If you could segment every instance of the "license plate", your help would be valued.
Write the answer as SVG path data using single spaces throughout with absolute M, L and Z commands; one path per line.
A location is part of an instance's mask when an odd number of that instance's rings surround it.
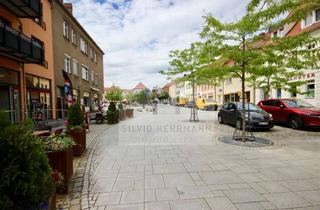
M 266 122 L 259 122 L 259 125 L 268 125 L 270 123 Z

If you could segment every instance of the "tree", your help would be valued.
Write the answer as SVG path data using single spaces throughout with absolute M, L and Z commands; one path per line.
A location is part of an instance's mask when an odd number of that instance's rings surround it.
M 164 91 L 165 92 L 161 92 L 158 98 L 160 99 L 158 100 L 164 100 L 169 99 L 169 93 Z
M 199 80 L 199 75 L 195 73 L 201 68 L 201 58 L 200 56 L 203 51 L 202 48 L 203 44 L 199 42 L 191 44 L 190 48 L 182 50 L 177 50 L 171 51 L 169 56 L 173 59 L 169 62 L 170 66 L 170 69 L 159 72 L 165 75 L 175 76 L 178 77 L 175 81 L 178 82 L 190 81 L 192 86 L 192 101 L 195 106 L 195 89 L 196 81 Z M 191 110 L 191 121 L 198 121 L 195 110 L 197 109 L 194 105 Z
M 141 104 L 142 104 L 144 108 L 145 104 L 147 104 L 148 100 L 148 92 L 145 90 L 141 90 L 140 92 L 136 94 L 136 101 Z
M 117 102 L 123 100 L 123 95 L 122 91 L 119 87 L 113 86 L 108 90 L 107 90 L 105 94 L 105 98 L 111 102 Z
M 131 104 L 134 100 L 135 102 L 135 94 L 131 92 L 129 92 L 125 97 L 129 104 Z
M 200 35 L 209 43 L 215 47 L 215 51 L 219 54 L 219 59 L 210 63 L 210 67 L 211 71 L 214 76 L 220 76 L 231 75 L 240 78 L 241 82 L 242 114 L 242 120 L 241 125 L 242 129 L 241 140 L 246 141 L 246 111 L 245 107 L 246 97 L 246 93 L 245 82 L 248 75 L 254 75 L 258 77 L 262 75 L 265 70 L 280 67 L 284 70 L 289 67 L 294 68 L 301 67 L 295 59 L 302 58 L 305 62 L 309 61 L 313 62 L 315 58 L 303 48 L 305 44 L 314 41 L 305 33 L 296 37 L 282 37 L 275 40 L 270 44 L 257 47 L 256 43 L 261 39 L 260 32 L 272 27 L 277 27 L 295 20 L 295 21 L 307 14 L 308 10 L 304 8 L 302 13 L 298 8 L 306 1 L 299 0 L 295 1 L 279 0 L 253 0 L 248 4 L 246 13 L 238 22 L 223 23 L 211 15 L 205 17 L 206 21 L 203 30 Z M 288 11 L 292 13 L 290 17 L 284 20 L 278 20 L 280 15 Z

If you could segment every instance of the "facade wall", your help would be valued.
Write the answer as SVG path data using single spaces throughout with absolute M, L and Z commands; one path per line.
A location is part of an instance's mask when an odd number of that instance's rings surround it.
M 103 53 L 74 18 L 64 7 L 59 1 L 54 1 L 52 14 L 53 18 L 53 43 L 54 63 L 57 97 L 57 107 L 59 111 L 59 117 L 63 117 L 64 113 L 67 108 L 66 100 L 64 91 L 65 79 L 63 75 L 63 71 L 67 72 L 65 63 L 65 59 L 69 57 L 70 63 L 70 70 L 67 74 L 72 83 L 73 102 L 81 103 L 86 111 L 98 109 L 101 102 L 104 88 L 103 69 Z M 83 39 L 87 44 L 87 53 L 82 52 L 80 46 L 81 46 L 80 39 Z M 82 69 L 83 67 L 88 69 L 88 78 L 84 80 Z M 67 38 L 64 32 L 64 21 L 68 26 Z M 72 34 L 73 30 L 76 34 L 75 39 Z M 96 55 L 96 61 L 93 57 L 94 51 Z
M 37 101 L 41 104 L 45 104 L 45 108 L 49 109 L 51 113 L 49 117 L 55 119 L 56 117 L 55 106 L 56 102 L 55 91 L 54 71 L 53 60 L 53 46 L 52 27 L 51 5 L 50 1 L 46 0 L 42 0 L 42 23 L 38 24 L 38 23 L 31 19 L 21 19 L 22 27 L 23 32 L 29 37 L 33 37 L 43 42 L 45 50 L 44 54 L 45 58 L 45 64 L 24 64 L 24 71 L 28 78 L 24 77 L 24 82 L 29 78 L 39 78 L 39 88 L 30 87 L 26 87 L 29 85 L 25 83 L 26 89 L 26 94 L 24 100 L 25 104 L 30 117 L 34 111 L 34 106 L 32 101 Z M 46 86 L 47 81 L 49 81 L 48 87 L 44 87 Z

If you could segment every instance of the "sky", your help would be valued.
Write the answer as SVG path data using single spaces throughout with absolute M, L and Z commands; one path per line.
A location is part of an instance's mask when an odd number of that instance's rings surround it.
M 168 55 L 171 50 L 184 49 L 189 47 L 192 42 L 199 40 L 199 35 L 204 23 L 204 16 L 210 13 L 223 22 L 233 21 L 241 17 L 249 0 L 64 0 L 73 3 L 73 14 L 105 53 L 104 58 L 104 82 L 106 87 L 114 85 L 129 89 L 133 88 L 137 83 L 142 82 L 149 88 L 164 86 L 168 81 L 166 76 L 159 74 L 159 71 L 168 69 L 170 59 Z

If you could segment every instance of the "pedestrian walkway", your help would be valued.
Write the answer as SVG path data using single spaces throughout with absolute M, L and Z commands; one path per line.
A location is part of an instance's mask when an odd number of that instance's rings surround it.
M 319 132 L 296 131 L 276 126 L 273 132 L 260 132 L 255 135 L 271 138 L 275 141 L 277 146 L 262 148 L 249 148 L 225 144 L 218 141 L 217 136 L 232 135 L 233 127 L 217 124 L 216 119 L 216 112 L 199 111 L 200 122 L 189 122 L 189 110 L 182 108 L 177 113 L 175 107 L 167 105 L 159 105 L 158 115 L 151 112 L 135 112 L 135 117 L 113 126 L 103 125 L 91 126 L 89 149 L 86 155 L 80 162 L 76 172 L 74 187 L 75 191 L 68 200 L 69 204 L 64 206 L 76 209 L 105 209 L 109 210 L 118 209 L 158 209 L 167 210 L 236 209 L 320 209 L 320 156 L 318 152 L 320 148 L 320 136 Z M 71 198 L 75 194 L 79 199 Z

